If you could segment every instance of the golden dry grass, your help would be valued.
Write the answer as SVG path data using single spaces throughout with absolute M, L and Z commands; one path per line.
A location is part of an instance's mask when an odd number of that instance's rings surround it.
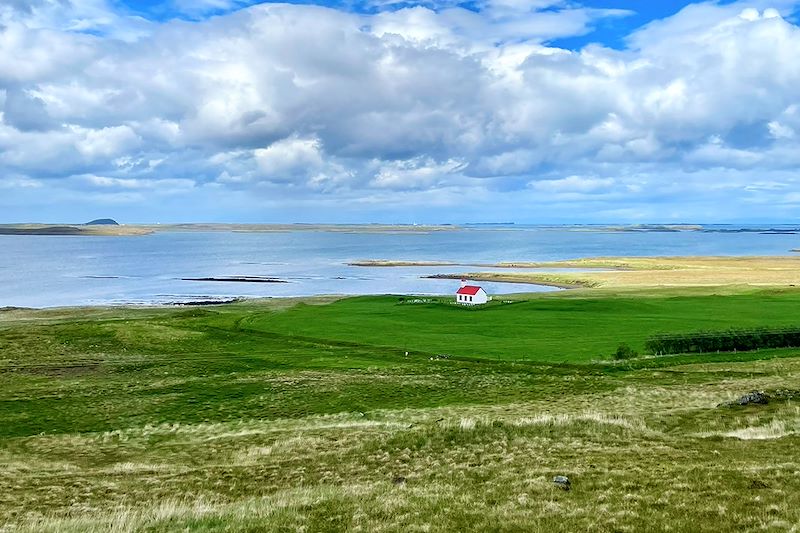
M 564 395 L 516 404 L 456 406 L 430 409 L 404 409 L 275 420 L 243 420 L 225 423 L 148 426 L 84 435 L 40 435 L 7 444 L 0 454 L 0 485 L 5 495 L 2 531 L 34 532 L 303 530 L 310 531 L 681 531 L 794 531 L 800 520 L 800 497 L 795 450 L 800 409 L 792 402 L 755 409 L 726 409 L 715 406 L 740 392 L 770 384 L 796 383 L 800 372 L 799 360 L 677 366 L 664 373 L 645 370 L 618 377 L 621 387 L 607 391 L 565 391 Z M 555 474 L 569 474 L 574 490 L 563 493 L 551 482 Z M 702 383 L 707 373 L 722 373 L 728 378 Z
M 535 272 L 469 273 L 441 276 L 451 278 L 464 277 L 478 281 L 493 281 L 555 285 L 569 288 L 576 287 L 626 289 L 739 286 L 766 287 L 789 287 L 800 286 L 800 257 L 788 256 L 772 257 L 649 257 L 643 258 L 629 257 L 584 259 L 546 263 L 502 263 L 494 266 L 506 268 L 582 268 L 603 270 L 574 273 Z

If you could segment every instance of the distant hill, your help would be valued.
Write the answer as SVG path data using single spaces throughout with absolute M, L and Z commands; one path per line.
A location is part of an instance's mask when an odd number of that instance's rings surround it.
M 108 218 L 105 218 L 101 219 L 96 219 L 89 222 L 84 225 L 120 225 L 115 220 Z

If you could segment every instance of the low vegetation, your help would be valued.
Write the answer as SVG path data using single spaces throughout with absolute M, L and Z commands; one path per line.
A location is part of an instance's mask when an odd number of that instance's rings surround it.
M 639 357 L 639 353 L 631 348 L 627 343 L 621 343 L 618 347 L 614 354 L 613 358 L 616 360 L 624 360 L 633 359 Z
M 613 360 L 621 341 L 637 352 L 652 334 L 720 328 L 790 325 L 800 292 L 764 291 L 722 296 L 667 293 L 639 298 L 548 296 L 465 309 L 432 298 L 413 305 L 388 297 L 270 301 L 184 309 L 0 310 L 0 531 L 304 530 L 309 531 L 652 531 L 789 531 L 800 522 L 800 482 L 796 461 L 800 432 L 800 349 L 782 349 Z M 755 389 L 772 398 L 767 404 L 736 406 L 735 399 Z M 569 476 L 572 490 L 564 491 L 552 481 L 558 475 Z
M 710 331 L 681 334 L 664 334 L 655 336 L 647 340 L 644 347 L 649 353 L 657 355 L 668 354 L 748 351 L 769 348 L 777 348 L 800 347 L 800 327 L 784 328 L 731 329 L 724 331 Z

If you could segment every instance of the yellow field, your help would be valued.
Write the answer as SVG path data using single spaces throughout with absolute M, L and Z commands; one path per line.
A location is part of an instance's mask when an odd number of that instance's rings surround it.
M 508 268 L 542 268 L 543 272 L 466 273 L 440 277 L 466 278 L 478 281 L 495 281 L 545 284 L 571 288 L 576 287 L 627 289 L 685 287 L 749 286 L 760 287 L 787 287 L 800 286 L 800 257 L 783 256 L 779 257 L 653 257 L 639 258 L 629 257 L 584 259 L 546 263 L 503 263 L 493 266 Z M 576 273 L 562 273 L 546 272 L 547 268 L 594 268 L 602 270 Z

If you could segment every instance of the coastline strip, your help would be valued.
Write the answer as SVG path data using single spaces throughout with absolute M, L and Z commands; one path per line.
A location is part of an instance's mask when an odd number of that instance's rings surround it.
M 447 274 L 438 274 L 429 277 L 449 279 L 467 279 L 483 281 L 552 285 L 564 288 L 612 288 L 616 289 L 749 286 L 785 288 L 800 287 L 800 256 L 751 257 L 646 257 L 592 258 L 546 263 L 502 263 L 494 266 L 504 265 L 508 268 L 598 268 L 602 269 L 575 273 L 537 272 L 478 272 Z
M 451 279 L 456 280 L 463 279 L 467 279 L 475 281 L 507 283 L 547 286 L 565 289 L 592 288 L 596 288 L 600 286 L 594 282 L 577 278 L 572 278 L 560 277 L 560 275 L 539 274 L 521 273 L 464 273 L 460 274 L 436 274 L 423 277 L 426 279 Z

